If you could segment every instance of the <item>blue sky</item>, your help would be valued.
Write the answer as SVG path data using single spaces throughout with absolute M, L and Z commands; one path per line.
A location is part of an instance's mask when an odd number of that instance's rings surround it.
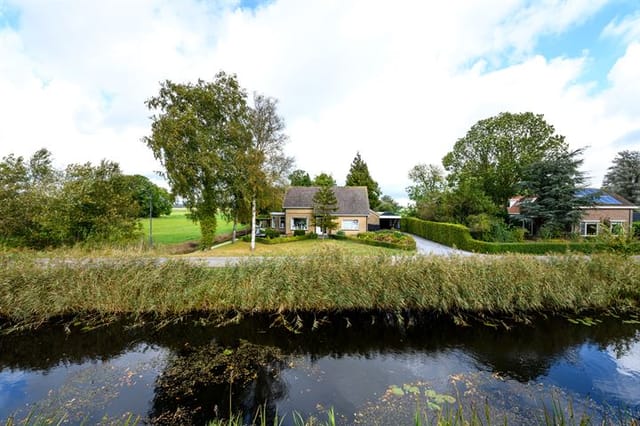
M 119 162 L 125 172 L 153 176 L 161 167 L 140 140 L 151 131 L 144 101 L 157 93 L 160 80 L 189 81 L 212 78 L 219 69 L 235 74 L 249 93 L 257 91 L 277 98 L 290 140 L 286 152 L 296 158 L 297 166 L 313 175 L 328 171 L 342 184 L 354 155 L 359 151 L 384 193 L 406 202 L 407 172 L 418 163 L 437 164 L 475 122 L 504 111 L 542 113 L 573 148 L 586 147 L 584 169 L 597 187 L 619 149 L 640 150 L 640 17 L 640 2 L 629 0 L 497 0 L 448 2 L 345 0 L 223 0 L 219 1 L 113 0 L 109 2 L 17 0 L 0 0 L 0 131 L 0 157 L 11 153 L 28 156 L 41 147 L 50 149 L 59 165 L 107 159 Z M 313 148 L 321 144 L 327 148 L 322 154 Z

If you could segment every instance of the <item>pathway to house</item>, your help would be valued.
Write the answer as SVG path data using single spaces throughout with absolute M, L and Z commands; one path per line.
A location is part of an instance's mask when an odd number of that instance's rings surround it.
M 413 237 L 416 242 L 416 246 L 418 254 L 425 255 L 436 255 L 453 256 L 455 255 L 460 256 L 464 256 L 473 255 L 473 253 L 471 252 L 455 249 L 432 241 L 419 237 L 415 235 L 409 234 Z

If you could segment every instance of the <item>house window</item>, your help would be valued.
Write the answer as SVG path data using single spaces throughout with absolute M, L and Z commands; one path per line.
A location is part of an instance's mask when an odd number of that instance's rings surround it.
M 359 220 L 357 219 L 343 219 L 342 221 L 342 225 L 341 229 L 344 230 L 356 231 L 359 230 Z
M 308 229 L 307 218 L 292 218 L 291 227 L 292 230 L 304 230 L 306 231 Z
M 598 234 L 598 228 L 599 222 L 581 222 L 580 225 L 580 232 L 581 236 L 594 236 Z
M 279 227 L 280 229 L 284 229 L 285 227 L 286 220 L 284 216 L 281 216 L 279 219 Z
M 611 224 L 611 233 L 615 235 L 623 235 L 624 233 L 624 222 L 622 221 L 612 221 Z

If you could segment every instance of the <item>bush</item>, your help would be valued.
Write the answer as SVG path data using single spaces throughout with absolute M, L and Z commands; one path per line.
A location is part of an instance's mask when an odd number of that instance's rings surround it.
M 524 241 L 524 229 L 517 227 L 513 227 L 507 224 L 500 218 L 483 213 L 476 215 L 470 215 L 468 218 L 469 227 L 472 237 L 479 240 L 489 242 L 520 242 Z
M 446 223 L 430 222 L 414 218 L 402 218 L 401 223 L 401 229 L 406 232 L 417 235 L 442 244 L 464 250 L 482 253 L 518 253 L 539 254 L 577 252 L 589 254 L 605 251 L 614 251 L 629 254 L 640 253 L 640 243 L 625 244 L 619 247 L 611 246 L 601 242 L 571 242 L 567 241 L 547 242 L 522 242 L 504 243 L 486 242 L 473 239 L 468 228 L 462 225 Z
M 640 222 L 634 222 L 632 225 L 632 232 L 633 238 L 640 239 Z
M 280 237 L 281 233 L 277 230 L 272 228 L 265 228 L 264 231 L 265 238 L 271 239 Z
M 305 230 L 297 229 L 293 231 L 293 235 L 296 236 L 301 236 L 305 235 L 306 231 Z

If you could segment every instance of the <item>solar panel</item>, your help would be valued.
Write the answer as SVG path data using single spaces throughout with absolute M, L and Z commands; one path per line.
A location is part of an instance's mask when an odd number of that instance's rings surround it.
M 614 197 L 608 194 L 604 193 L 597 189 L 593 188 L 587 188 L 576 191 L 576 195 L 578 198 L 596 196 L 594 199 L 595 204 L 612 205 L 620 205 L 624 204 Z
M 605 194 L 600 196 L 596 199 L 596 203 L 603 204 L 617 205 L 621 205 L 622 203 L 618 200 L 612 196 L 607 194 Z

